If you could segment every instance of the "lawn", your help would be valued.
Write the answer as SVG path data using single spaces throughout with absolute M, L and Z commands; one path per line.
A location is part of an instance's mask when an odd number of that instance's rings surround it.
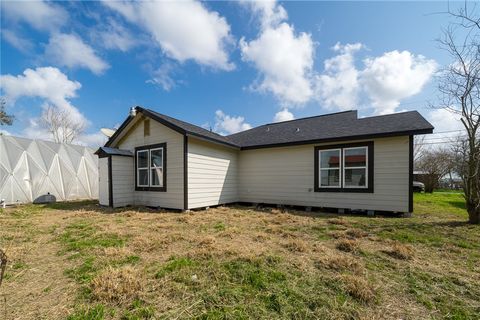
M 480 226 L 468 225 L 461 193 L 415 194 L 415 212 L 412 218 L 351 216 L 270 208 L 260 209 L 238 206 L 222 207 L 188 213 L 160 212 L 144 208 L 113 210 L 100 208 L 94 202 L 77 202 L 38 206 L 28 205 L 0 211 L 0 247 L 6 249 L 9 260 L 0 294 L 0 319 L 17 319 L 259 319 L 478 319 L 480 312 Z

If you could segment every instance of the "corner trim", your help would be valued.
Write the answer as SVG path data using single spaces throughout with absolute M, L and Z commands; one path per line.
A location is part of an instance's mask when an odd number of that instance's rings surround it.
M 411 213 L 413 212 L 413 179 L 414 159 L 414 154 L 413 156 L 414 150 L 414 136 L 410 134 L 409 139 L 409 188 L 408 186 L 409 193 L 408 208 L 408 212 Z
M 156 144 L 149 145 L 139 146 L 135 148 L 134 157 L 135 182 L 135 191 L 146 191 L 167 192 L 167 143 L 160 143 Z M 163 187 L 150 187 L 152 186 L 146 187 L 138 186 L 138 182 L 137 177 L 138 173 L 137 166 L 137 152 L 142 150 L 151 149 L 155 148 L 163 148 Z M 150 178 L 150 172 L 148 172 L 149 176 Z
M 368 141 L 364 142 L 343 144 L 330 145 L 314 146 L 314 192 L 328 192 L 351 193 L 374 193 L 374 141 Z M 353 147 L 368 147 L 368 188 L 344 188 L 342 185 L 343 177 L 340 183 L 341 187 L 337 188 L 319 188 L 319 166 L 318 151 L 328 149 L 342 149 L 343 154 L 343 148 L 350 148 Z M 343 174 L 343 161 L 340 161 L 339 169 Z
M 113 209 L 113 183 L 112 178 L 113 180 L 112 167 L 112 157 L 110 154 L 108 157 L 108 177 L 109 183 L 108 187 L 109 193 L 109 207 L 112 207 Z
M 184 171 L 183 184 L 184 182 L 184 210 L 188 210 L 188 136 L 184 134 L 184 157 L 183 161 Z

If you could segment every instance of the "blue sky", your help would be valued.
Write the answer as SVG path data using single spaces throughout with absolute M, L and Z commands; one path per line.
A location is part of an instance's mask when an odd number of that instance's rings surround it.
M 265 123 L 358 108 L 361 117 L 417 109 L 441 131 L 459 129 L 457 121 L 443 111 L 428 109 L 428 102 L 435 103 L 435 72 L 450 61 L 435 41 L 449 21 L 447 15 L 437 13 L 447 11 L 447 2 L 197 2 L 192 0 L 180 3 L 156 2 L 140 2 L 49 1 L 23 2 L 1 1 L 1 93 L 8 101 L 8 111 L 16 116 L 14 126 L 1 128 L 14 135 L 41 138 L 50 137 L 38 126 L 38 118 L 47 105 L 54 105 L 68 111 L 76 121 L 83 121 L 88 128 L 78 142 L 97 146 L 104 140 L 98 129 L 117 126 L 124 120 L 131 106 L 139 105 L 227 134 Z

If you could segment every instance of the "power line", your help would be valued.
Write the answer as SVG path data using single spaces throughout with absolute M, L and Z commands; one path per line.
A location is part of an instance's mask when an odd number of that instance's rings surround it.
M 462 129 L 457 130 L 443 131 L 442 131 L 431 133 L 432 134 L 437 134 L 448 133 L 457 132 L 461 132 L 465 130 Z
M 447 139 L 461 138 L 465 138 L 469 136 L 465 135 L 455 135 L 457 136 L 453 136 L 447 137 L 449 136 L 438 137 L 426 138 L 425 141 L 430 140 Z

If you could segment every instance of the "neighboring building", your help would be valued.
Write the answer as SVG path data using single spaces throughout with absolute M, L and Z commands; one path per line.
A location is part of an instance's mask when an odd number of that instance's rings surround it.
M 413 212 L 412 182 L 413 178 L 413 135 L 432 133 L 433 127 L 417 111 L 362 118 L 358 118 L 355 110 L 263 125 L 237 134 L 222 136 L 199 127 L 137 106 L 103 148 L 99 148 L 100 204 L 116 207 L 130 205 L 141 205 L 185 210 L 235 202 L 266 203 L 275 204 L 401 212 Z
M 98 199 L 98 160 L 92 148 L 69 144 L 21 138 L 12 136 L 0 135 L 0 200 L 8 204 L 25 203 L 38 201 L 48 194 L 55 196 L 56 200 L 60 201 L 86 199 Z

